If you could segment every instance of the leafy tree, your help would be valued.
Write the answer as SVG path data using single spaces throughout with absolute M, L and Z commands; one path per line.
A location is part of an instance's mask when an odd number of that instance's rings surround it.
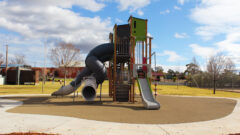
M 169 79 L 173 79 L 173 78 L 175 74 L 174 70 L 171 69 L 170 68 L 166 74 L 166 78 Z
M 185 73 L 187 76 L 186 78 L 187 80 L 190 84 L 194 84 L 194 83 L 199 87 L 197 82 L 194 77 L 194 75 L 200 73 L 201 71 L 198 63 L 195 57 L 194 56 L 192 60 L 188 65 L 187 63 Z
M 164 70 L 163 69 L 161 66 L 157 66 L 156 68 L 156 72 L 161 72 L 162 74 Z
M 190 63 L 186 65 L 187 69 L 184 71 L 187 73 L 193 75 L 200 72 L 201 71 L 197 61 L 196 62 L 196 58 L 194 56 L 191 63 L 190 61 Z

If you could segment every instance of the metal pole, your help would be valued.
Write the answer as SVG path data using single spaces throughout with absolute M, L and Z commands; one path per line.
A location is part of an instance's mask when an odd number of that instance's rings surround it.
M 46 77 L 46 73 L 45 75 L 46 71 L 46 41 L 45 39 L 44 46 L 44 83 L 45 85 Z
M 73 102 L 75 101 L 75 92 L 74 90 Z
M 20 71 L 21 73 L 20 68 L 18 65 L 17 70 L 17 83 L 19 86 L 20 82 Z
M 157 92 L 157 88 L 156 79 L 155 81 L 155 98 L 156 100 Z
M 100 89 L 100 102 L 101 100 L 102 88 L 102 84 L 101 82 Z
M 43 81 L 45 80 L 43 80 L 44 78 L 44 72 L 43 74 L 44 70 L 42 70 L 42 95 L 43 93 L 44 85 L 43 87 L 44 83 Z
M 7 77 L 8 63 L 8 45 L 6 45 L 6 70 L 5 81 L 7 84 Z
M 233 89 L 233 74 L 232 72 L 232 76 L 231 80 L 232 82 L 231 81 L 232 87 L 232 91 Z
M 154 82 L 155 82 L 155 100 L 157 95 L 158 95 L 156 94 L 157 88 L 156 87 L 157 87 L 157 84 L 156 84 L 156 78 L 154 79 Z M 155 68 L 155 72 L 156 72 L 156 53 L 154 51 L 155 67 L 154 68 Z M 149 55 L 150 55 L 150 54 Z M 151 56 L 150 56 L 151 57 Z

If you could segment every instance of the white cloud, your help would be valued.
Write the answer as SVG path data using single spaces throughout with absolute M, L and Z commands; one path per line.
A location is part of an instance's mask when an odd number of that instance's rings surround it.
M 231 58 L 235 63 L 240 64 L 240 33 L 231 33 L 230 35 L 229 33 L 225 40 L 222 41 L 217 43 L 216 44 L 219 50 L 219 51 L 224 52 L 225 52 L 225 54 Z
M 168 8 L 167 10 L 161 11 L 160 12 L 161 15 L 168 14 L 170 13 L 170 10 Z
M 144 14 L 144 12 L 140 10 L 138 10 L 137 13 L 138 15 L 143 16 Z
M 124 21 L 118 18 L 115 18 L 115 23 L 120 24 L 122 24 Z
M 185 33 L 175 33 L 174 37 L 177 38 L 187 38 L 189 36 Z
M 240 31 L 240 1 L 238 0 L 227 0 L 229 1 L 223 0 L 202 0 L 200 4 L 193 9 L 190 16 L 192 20 L 193 20 L 201 25 L 201 26 L 196 29 L 196 34 L 197 34 L 203 37 L 203 39 L 208 40 L 212 39 L 215 35 L 222 34 L 228 34 L 234 32 Z
M 16 35 L 10 34 L 0 34 L 0 38 L 3 42 L 7 42 L 8 46 L 8 53 L 9 59 L 11 59 L 15 58 L 15 54 L 21 54 L 25 55 L 26 60 L 27 64 L 29 64 L 33 66 L 36 64 L 36 66 L 43 66 L 44 62 L 43 63 L 44 58 L 44 54 L 48 55 L 48 50 L 54 47 L 54 43 L 52 42 L 46 42 L 46 51 L 44 48 L 44 41 L 43 41 L 39 39 L 28 39 L 20 37 Z M 47 66 L 48 65 L 52 65 L 50 60 L 48 59 L 46 59 Z M 1 46 L 2 50 L 6 51 L 5 50 L 5 46 Z
M 56 6 L 62 8 L 72 8 L 73 5 L 78 6 L 87 10 L 89 10 L 95 12 L 100 10 L 106 6 L 102 3 L 100 3 L 95 0 L 62 0 L 41 0 L 37 1 L 29 0 L 24 0 L 18 1 L 20 0 L 13 0 L 9 1 L 3 0 L 9 5 L 13 5 L 17 8 L 18 7 L 17 5 L 25 6 L 30 7 L 28 6 L 41 7 Z
M 164 72 L 167 72 L 169 69 L 180 72 L 184 72 L 186 70 L 186 66 L 184 65 L 160 65 L 162 64 L 156 66 L 161 66 L 162 67 Z M 153 66 L 153 68 L 154 68 L 154 67 Z
M 181 8 L 177 6 L 174 6 L 174 9 L 177 10 L 181 10 Z
M 188 45 L 192 48 L 193 53 L 203 58 L 204 59 L 205 59 L 218 53 L 219 52 L 218 49 L 216 49 L 212 47 L 203 47 L 197 44 L 190 44 L 192 45 Z
M 224 55 L 232 59 L 236 64 L 240 64 L 240 42 L 240 34 L 238 33 L 234 33 L 232 34 L 227 36 L 226 40 L 221 41 L 214 44 L 214 46 L 210 47 L 204 47 L 197 44 L 193 44 L 189 45 L 192 49 L 193 53 L 203 58 L 204 59 L 209 58 L 211 56 L 215 55 L 219 53 Z
M 181 61 L 186 59 L 184 57 L 179 55 L 175 52 L 173 51 L 165 50 L 164 52 L 159 54 L 159 53 L 156 55 L 161 56 L 168 56 L 168 57 L 167 61 L 172 62 Z
M 184 5 L 185 0 L 178 0 L 178 2 L 180 5 Z
M 103 20 L 99 17 L 94 17 L 92 18 L 88 17 L 84 17 L 66 8 L 71 7 L 73 3 L 74 4 L 84 6 L 82 1 L 75 1 L 71 0 L 66 2 L 61 3 L 57 0 L 51 0 L 46 3 L 46 0 L 40 1 L 24 0 L 24 2 L 16 0 L 10 1 L 0 1 L 0 27 L 19 33 L 23 37 L 27 39 L 43 39 L 47 37 L 50 40 L 58 42 L 69 42 L 79 46 L 82 51 L 87 51 L 94 46 L 107 41 L 108 35 L 112 28 L 109 19 Z M 84 7 L 94 12 L 93 8 L 100 9 L 98 5 L 94 0 L 84 1 L 84 2 L 88 3 L 92 3 L 93 7 L 84 5 L 86 6 Z
M 235 63 L 240 64 L 240 9 L 240 1 L 238 0 L 201 0 L 200 4 L 195 7 L 191 12 L 190 16 L 192 20 L 199 24 L 200 26 L 196 28 L 196 34 L 201 36 L 204 40 L 210 40 L 214 38 L 215 36 L 219 35 L 226 36 L 223 40 L 213 44 L 213 46 L 203 50 L 204 51 L 200 51 L 200 56 L 202 52 L 203 53 L 202 55 L 206 54 L 206 52 L 210 53 L 210 52 L 206 50 L 213 50 L 213 52 L 220 52 L 229 57 L 232 58 Z M 200 47 L 201 49 L 201 46 L 192 46 L 194 52 L 194 48 Z
M 151 33 L 148 32 L 147 35 L 148 37 L 152 37 Z
M 126 10 L 130 9 L 132 11 L 136 11 L 136 10 L 144 7 L 148 5 L 149 3 L 150 5 L 150 0 L 117 0 L 116 2 L 120 3 L 119 4 L 118 8 L 123 11 Z
M 143 15 L 144 14 L 142 10 L 140 10 L 144 7 L 145 7 L 151 3 L 151 0 L 116 0 L 116 1 L 119 5 L 118 7 L 120 10 L 121 11 L 129 10 L 131 12 L 129 13 L 136 12 L 136 10 L 139 15 Z
M 39 40 L 36 40 L 24 38 L 22 38 L 18 36 L 11 34 L 6 34 L 0 33 L 0 43 L 7 44 L 19 44 L 17 45 L 24 44 L 31 45 L 35 45 L 37 44 L 38 45 L 43 43 Z

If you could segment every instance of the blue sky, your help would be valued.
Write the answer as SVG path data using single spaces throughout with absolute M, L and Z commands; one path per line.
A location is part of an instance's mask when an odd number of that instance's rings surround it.
M 210 56 L 219 53 L 223 54 L 232 59 L 238 68 L 240 64 L 240 4 L 239 0 L 150 0 L 55 0 L 43 0 L 39 1 L 25 0 L 0 0 L 0 53 L 5 53 L 5 43 L 9 44 L 9 57 L 14 59 L 14 54 L 24 54 L 28 63 L 33 66 L 44 66 L 44 51 L 48 52 L 53 46 L 59 42 L 67 42 L 72 43 L 80 48 L 82 52 L 82 61 L 88 51 L 95 46 L 108 41 L 108 33 L 111 32 L 114 24 L 126 24 L 130 15 L 141 18 L 148 19 L 148 31 L 153 37 L 153 49 L 157 54 L 157 65 L 164 67 L 165 71 L 169 68 L 182 71 L 187 63 L 191 62 L 194 56 L 203 70 L 206 66 L 206 62 Z M 47 66 L 52 66 L 51 61 L 47 60 Z

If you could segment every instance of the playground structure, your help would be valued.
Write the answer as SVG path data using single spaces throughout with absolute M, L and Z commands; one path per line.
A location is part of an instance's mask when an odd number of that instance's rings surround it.
M 120 25 L 115 25 L 113 29 L 114 32 L 109 34 L 110 43 L 103 44 L 96 47 L 90 51 L 86 58 L 86 66 L 83 70 L 71 84 L 60 89 L 51 95 L 66 95 L 74 92 L 81 84 L 84 80 L 85 84 L 82 90 L 82 95 L 85 100 L 89 101 L 93 101 L 96 96 L 96 89 L 98 85 L 102 84 L 107 76 L 107 71 L 104 65 L 104 62 L 109 61 L 109 69 L 108 73 L 109 81 L 109 96 L 113 98 L 113 101 L 128 102 L 135 102 L 135 87 L 137 82 L 145 108 L 150 109 L 159 109 L 160 105 L 154 98 L 152 92 L 150 78 L 151 80 L 151 43 L 152 37 L 147 37 L 147 20 L 136 18 L 131 16 L 128 20 L 128 24 Z
M 112 61 L 109 61 L 109 96 L 113 96 L 113 101 L 126 101 L 135 102 L 135 86 L 137 81 L 145 107 L 148 109 L 159 109 L 160 105 L 153 97 L 151 86 L 151 81 L 149 81 L 151 78 L 151 43 L 152 37 L 147 37 L 147 20 L 136 18 L 131 16 L 128 20 L 128 24 L 122 25 L 114 25 L 114 34 L 110 33 L 110 42 L 114 43 L 114 56 Z

